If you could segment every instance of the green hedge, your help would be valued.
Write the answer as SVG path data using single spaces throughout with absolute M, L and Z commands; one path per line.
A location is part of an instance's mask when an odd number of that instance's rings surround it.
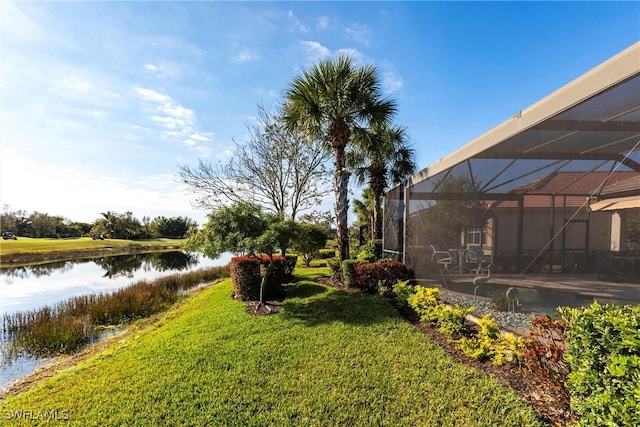
M 342 271 L 343 285 L 347 288 L 353 288 L 356 284 L 355 280 L 356 274 L 356 266 L 360 263 L 356 260 L 345 260 L 342 264 Z
M 566 349 L 565 358 L 571 369 L 567 385 L 571 398 L 571 406 L 580 417 L 578 426 L 640 426 L 640 306 L 601 305 L 594 303 L 588 307 L 559 310 L 567 326 L 565 337 Z
M 399 281 L 409 279 L 411 275 L 409 271 L 405 265 L 397 261 L 384 261 L 372 263 L 360 263 L 350 260 L 343 262 L 343 278 L 345 285 L 373 292 L 378 290 L 379 286 L 383 286 L 386 290 L 390 290 L 392 285 Z M 350 264 L 346 265 L 347 261 Z
M 270 261 L 266 255 L 259 258 L 252 256 L 232 257 L 230 264 L 230 275 L 232 280 L 234 291 L 234 296 L 239 299 L 245 301 L 249 300 L 252 301 L 259 300 L 261 279 L 261 263 L 264 270 Z M 279 256 L 273 256 L 274 266 L 270 280 L 265 285 L 264 293 L 265 297 L 272 295 L 277 286 L 284 282 L 286 275 L 285 261 L 283 257 Z
M 336 253 L 335 249 L 320 249 L 318 253 L 317 258 L 322 259 L 328 259 L 336 257 Z

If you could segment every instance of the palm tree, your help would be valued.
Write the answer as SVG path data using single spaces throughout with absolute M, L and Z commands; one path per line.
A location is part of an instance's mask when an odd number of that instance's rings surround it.
M 373 238 L 373 224 L 374 210 L 373 193 L 370 187 L 365 187 L 362 192 L 362 199 L 353 199 L 353 211 L 356 215 L 356 224 L 359 228 L 366 227 L 367 231 L 367 235 L 369 238 Z
M 407 145 L 406 129 L 402 127 L 383 124 L 373 126 L 368 132 L 359 134 L 354 145 L 347 155 L 347 164 L 354 169 L 356 182 L 360 185 L 365 184 L 367 180 L 373 196 L 373 224 L 372 239 L 382 239 L 382 209 L 381 204 L 383 193 L 389 182 L 396 185 L 415 172 L 416 168 L 415 151 Z
M 340 55 L 336 60 L 323 60 L 294 79 L 287 91 L 284 107 L 284 120 L 289 129 L 303 129 L 310 138 L 323 141 L 332 151 L 335 163 L 333 189 L 336 196 L 335 208 L 338 225 L 338 242 L 341 261 L 349 258 L 349 239 L 347 222 L 348 208 L 348 197 L 347 190 L 350 173 L 345 166 L 345 150 L 354 135 L 364 132 L 367 128 L 389 122 L 396 109 L 395 101 L 383 99 L 377 69 L 372 66 L 355 66 L 351 58 Z

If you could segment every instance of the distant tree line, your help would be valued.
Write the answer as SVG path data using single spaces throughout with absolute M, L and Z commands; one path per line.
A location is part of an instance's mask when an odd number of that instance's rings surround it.
M 168 218 L 160 216 L 154 218 L 144 217 L 140 221 L 130 211 L 122 214 L 110 211 L 104 213 L 92 223 L 75 222 L 61 216 L 57 216 L 39 212 L 28 213 L 23 210 L 11 211 L 8 205 L 4 205 L 0 218 L 0 230 L 14 233 L 18 236 L 37 238 L 69 238 L 87 236 L 97 233 L 109 238 L 136 240 L 154 238 L 185 238 L 189 229 L 199 226 L 196 222 L 186 217 L 174 217 Z

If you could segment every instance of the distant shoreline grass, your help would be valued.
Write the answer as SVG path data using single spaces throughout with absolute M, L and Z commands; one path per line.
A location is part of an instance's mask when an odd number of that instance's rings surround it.
M 94 240 L 88 237 L 68 239 L 30 238 L 19 237 L 17 241 L 9 240 L 0 240 L 0 266 L 6 267 L 54 261 L 71 260 L 99 256 L 167 250 L 180 250 L 185 239 L 166 239 L 128 240 L 116 239 Z
M 511 390 L 503 387 L 479 371 L 456 361 L 440 347 L 398 315 L 394 308 L 380 296 L 345 292 L 313 282 L 311 277 L 328 273 L 326 268 L 297 267 L 295 282 L 288 285 L 284 308 L 279 314 L 257 317 L 249 315 L 244 303 L 231 299 L 232 283 L 227 280 L 198 292 L 102 353 L 21 394 L 0 402 L 0 414 L 9 415 L 11 425 L 34 425 L 39 421 L 20 418 L 20 414 L 58 411 L 70 425 L 86 426 L 137 425 L 245 425 L 364 426 L 379 425 L 532 426 L 541 425 L 532 409 Z

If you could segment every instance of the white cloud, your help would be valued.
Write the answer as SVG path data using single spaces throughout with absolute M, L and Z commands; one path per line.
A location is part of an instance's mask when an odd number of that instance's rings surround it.
M 235 55 L 234 60 L 237 62 L 247 62 L 256 60 L 260 58 L 260 54 L 249 49 L 245 49 Z
M 302 33 L 307 33 L 308 31 L 306 27 L 302 24 L 294 14 L 291 10 L 288 13 L 288 18 L 290 22 L 292 25 L 292 29 L 296 31 L 298 31 Z
M 316 19 L 316 28 L 322 30 L 322 29 L 326 29 L 329 25 L 329 18 L 326 16 L 321 16 Z
M 402 88 L 403 84 L 403 80 L 392 72 L 382 72 L 382 88 L 386 93 L 392 94 L 398 91 Z
M 369 46 L 369 41 L 370 31 L 368 27 L 364 25 L 359 24 L 355 23 L 345 28 L 345 32 L 347 36 L 358 42 L 364 44 L 362 45 Z
M 36 22 L 21 10 L 26 5 L 11 1 L 2 1 L 0 4 L 0 28 L 4 40 L 14 40 L 36 44 L 50 39 L 50 35 Z
M 196 133 L 195 133 L 191 135 L 190 138 L 199 141 L 211 141 L 212 139 L 208 136 L 204 134 Z M 210 135 L 212 134 L 207 134 Z
M 159 103 L 164 102 L 170 102 L 172 101 L 171 97 L 150 89 L 147 89 L 139 87 L 136 87 L 132 89 L 135 93 L 145 100 Z
M 342 48 L 344 49 L 340 49 L 335 53 L 338 55 L 342 55 L 347 56 L 353 59 L 354 62 L 361 65 L 365 63 L 364 56 L 361 52 L 356 49 L 350 48 Z
M 166 62 L 162 62 L 157 64 L 147 63 L 142 67 L 148 72 L 154 74 L 157 78 L 162 79 L 179 77 L 183 72 L 185 67 L 181 65 L 173 64 Z
M 326 47 L 322 45 L 318 42 L 312 41 L 301 41 L 300 45 L 307 60 L 307 62 L 313 63 L 331 56 L 331 51 Z
M 386 61 L 383 61 L 380 66 L 381 72 L 382 81 L 381 83 L 383 91 L 389 94 L 392 94 L 400 90 L 403 86 L 403 82 L 402 77 L 398 76 L 394 66 L 390 63 Z
M 152 121 L 160 124 L 163 129 L 162 136 L 165 140 L 178 141 L 188 148 L 195 149 L 200 153 L 206 151 L 201 148 L 204 144 L 213 141 L 210 137 L 213 133 L 204 133 L 197 130 L 197 122 L 196 113 L 192 110 L 181 105 L 171 97 L 151 89 L 137 87 L 132 90 L 145 101 L 154 104 L 155 113 L 148 116 Z

